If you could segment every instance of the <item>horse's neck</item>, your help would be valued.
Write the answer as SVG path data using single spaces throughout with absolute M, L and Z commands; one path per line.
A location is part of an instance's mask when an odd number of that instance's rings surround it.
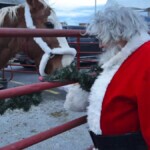
M 10 58 L 14 57 L 16 53 L 18 53 L 20 51 L 24 51 L 30 58 L 34 60 L 37 66 L 39 66 L 40 61 L 41 57 L 43 54 L 43 52 L 35 42 L 34 40 L 33 42 L 33 38 L 0 38 L 0 69 L 8 62 Z M 16 13 L 17 14 L 16 18 L 12 19 L 9 17 L 9 13 L 7 14 L 6 15 L 4 19 L 3 26 L 1 27 L 7 27 L 22 28 L 26 28 L 26 26 L 24 14 L 25 9 L 24 6 L 22 6 L 17 8 Z
M 0 38 L 0 69 L 4 67 L 11 57 L 15 56 L 16 53 L 22 50 L 21 47 L 22 42 L 26 39 L 23 38 Z M 26 27 L 24 19 L 24 7 L 20 6 L 21 7 L 14 7 L 16 8 L 13 8 L 17 10 L 13 10 L 10 12 L 4 12 L 4 10 L 0 10 L 0 17 L 2 14 L 3 18 L 4 19 L 0 20 L 4 22 L 1 22 L 1 27 L 5 27 L 12 28 L 10 27 L 17 28 L 19 27 L 22 28 Z M 14 11 L 16 14 L 16 16 L 10 17 L 10 16 L 14 14 L 15 16 Z
M 43 52 L 35 42 L 33 39 L 34 38 L 26 38 L 24 41 L 23 46 L 22 44 L 23 48 L 23 49 L 27 56 L 31 58 L 31 59 L 35 61 L 36 66 L 40 66 L 39 65 L 41 58 L 42 57 L 44 52 Z

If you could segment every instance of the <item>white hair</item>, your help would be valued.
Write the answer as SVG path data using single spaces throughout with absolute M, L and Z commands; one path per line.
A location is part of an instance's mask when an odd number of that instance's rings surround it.
M 15 21 L 13 20 L 17 19 L 17 9 L 18 9 L 20 5 L 18 6 L 9 7 L 5 7 L 1 9 L 0 10 L 0 17 L 1 15 L 0 20 L 0 27 L 3 26 L 4 20 L 7 14 L 9 16 L 10 20 Z
M 86 32 L 87 34 L 97 36 L 98 39 L 104 44 L 112 43 L 117 42 L 121 40 L 129 41 L 135 34 L 140 34 L 140 33 L 142 30 L 147 32 L 148 30 L 148 26 L 147 24 L 141 16 L 133 11 L 132 9 L 126 7 L 118 6 L 112 6 L 105 9 L 104 12 L 98 11 L 92 21 L 87 28 Z

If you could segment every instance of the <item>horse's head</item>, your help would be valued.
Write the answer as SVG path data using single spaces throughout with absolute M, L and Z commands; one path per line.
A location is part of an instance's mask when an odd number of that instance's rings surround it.
M 34 58 L 36 65 L 39 66 L 39 71 L 42 76 L 44 76 L 51 73 L 55 70 L 66 66 L 70 64 L 73 60 L 76 54 L 76 50 L 72 48 L 70 48 L 65 37 L 43 37 L 38 38 L 34 37 L 31 41 L 28 40 L 28 50 L 33 52 L 28 52 L 32 59 L 33 58 Z M 25 8 L 24 8 L 26 28 L 43 28 L 58 29 L 62 29 L 62 27 L 57 18 L 53 9 L 43 0 L 26 0 Z

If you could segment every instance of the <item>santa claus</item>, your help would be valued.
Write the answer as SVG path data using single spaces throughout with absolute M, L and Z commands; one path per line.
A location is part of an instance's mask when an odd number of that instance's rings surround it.
M 109 7 L 102 12 L 97 12 L 87 29 L 87 33 L 95 36 L 98 38 L 100 47 L 104 47 L 104 54 L 100 55 L 99 64 L 103 67 L 103 71 L 96 79 L 89 93 L 81 89 L 80 85 L 76 85 L 69 89 L 64 106 L 67 109 L 75 111 L 82 111 L 87 110 L 87 120 L 89 127 L 89 129 L 95 148 L 102 150 L 150 150 L 150 79 L 150 37 L 148 33 L 148 26 L 141 17 L 129 8 L 118 6 Z

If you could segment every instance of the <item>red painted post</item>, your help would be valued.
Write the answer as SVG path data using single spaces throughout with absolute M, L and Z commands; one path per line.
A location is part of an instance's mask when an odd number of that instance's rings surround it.
M 77 69 L 80 69 L 80 37 L 78 35 L 77 40 Z

